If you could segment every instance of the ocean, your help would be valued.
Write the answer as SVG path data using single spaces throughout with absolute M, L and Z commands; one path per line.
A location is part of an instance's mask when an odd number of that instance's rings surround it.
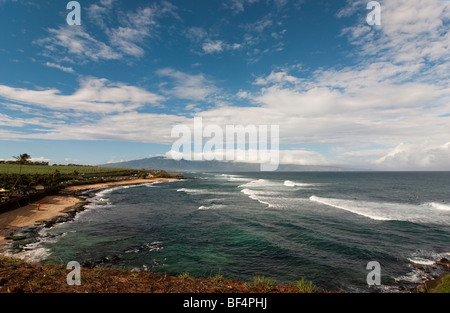
M 324 290 L 355 292 L 404 292 L 425 279 L 439 274 L 439 268 L 432 263 L 437 260 L 450 257 L 450 172 L 254 172 L 249 173 L 190 173 L 185 175 L 196 179 L 94 190 L 84 194 L 88 202 L 86 209 L 70 220 L 47 229 L 35 230 L 36 234 L 32 242 L 22 243 L 21 254 L 40 262 L 66 263 L 76 261 L 85 266 L 100 266 L 139 270 L 147 270 L 162 274 L 177 275 L 187 272 L 195 277 L 222 276 L 251 282 L 255 276 L 263 276 L 280 284 L 296 283 L 304 278 Z M 380 264 L 381 286 L 369 286 L 366 279 L 370 272 L 366 265 L 373 260 Z

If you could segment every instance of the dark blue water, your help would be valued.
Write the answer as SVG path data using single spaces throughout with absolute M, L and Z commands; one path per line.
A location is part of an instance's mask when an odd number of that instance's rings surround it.
M 303 277 L 328 290 L 371 291 L 365 281 L 369 271 L 365 268 L 369 261 L 378 261 L 381 265 L 381 291 L 394 290 L 399 286 L 418 282 L 427 274 L 417 269 L 417 265 L 428 266 L 438 259 L 450 256 L 450 172 L 368 173 L 350 172 L 272 173 L 195 174 L 199 179 L 126 187 L 119 187 L 91 193 L 87 210 L 79 214 L 73 221 L 58 225 L 45 232 L 44 239 L 32 248 L 43 262 L 95 261 L 105 257 L 118 256 L 118 262 L 104 265 L 128 269 L 139 268 L 172 275 L 188 272 L 194 276 L 211 276 L 219 273 L 226 277 L 250 281 L 258 274 L 282 283 L 297 282 Z

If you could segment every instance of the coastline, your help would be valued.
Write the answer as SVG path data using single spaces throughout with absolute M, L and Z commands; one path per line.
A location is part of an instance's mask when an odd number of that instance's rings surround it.
M 105 189 L 117 186 L 134 185 L 166 181 L 173 181 L 178 179 L 170 178 L 150 178 L 146 179 L 132 179 L 94 184 L 87 184 L 75 186 L 70 186 L 60 191 L 59 194 L 47 196 L 40 200 L 23 207 L 9 211 L 0 213 L 0 255 L 4 255 L 13 239 L 13 234 L 25 228 L 47 223 L 59 217 L 66 216 L 72 212 L 76 212 L 84 202 L 79 196 L 82 193 L 90 190 Z
M 164 181 L 172 181 L 179 180 L 176 178 L 148 178 L 146 179 L 132 179 L 117 181 L 101 183 L 91 184 L 87 184 L 72 186 L 70 186 L 62 190 L 61 193 L 65 194 L 69 194 L 79 192 L 90 190 L 98 189 L 102 189 L 116 186 L 127 185 L 136 185 Z
M 119 181 L 73 186 L 68 187 L 62 190 L 56 195 L 52 196 L 48 196 L 37 202 L 13 211 L 0 213 L 0 259 L 2 255 L 14 258 L 14 255 L 4 254 L 1 248 L 5 248 L 13 241 L 4 239 L 2 232 L 13 231 L 17 232 L 24 228 L 34 226 L 51 225 L 55 223 L 61 223 L 61 218 L 57 222 L 58 217 L 63 217 L 63 222 L 66 215 L 69 219 L 82 209 L 85 203 L 82 199 L 86 197 L 86 192 L 97 192 L 103 189 L 108 189 L 117 186 L 150 184 L 149 183 L 168 181 L 175 181 L 180 179 L 168 178 L 152 178 L 150 179 L 130 179 Z M 443 275 L 433 279 L 429 279 L 413 289 L 400 289 L 399 292 L 414 293 L 426 293 L 441 282 Z M 434 264 L 444 266 L 450 270 L 450 263 L 445 258 Z M 118 279 L 111 277 L 110 285 L 112 289 L 120 288 L 113 284 Z M 158 292 L 153 289 L 145 289 L 142 286 L 141 292 Z M 293 292 L 290 287 L 279 292 Z M 224 292 L 221 290 L 215 289 L 211 287 L 212 292 Z M 110 275 L 130 275 L 119 272 Z M 107 270 L 100 268 L 94 270 L 99 271 Z M 170 289 L 157 289 L 166 292 Z M 104 288 L 97 290 L 105 293 Z M 193 290 L 198 287 L 189 287 Z M 4 224 L 7 227 L 5 231 Z M 90 292 L 96 292 L 91 289 Z M 36 264 L 32 266 L 40 266 Z M 244 283 L 240 282 L 241 286 Z M 5 245 L 2 245 L 4 241 Z

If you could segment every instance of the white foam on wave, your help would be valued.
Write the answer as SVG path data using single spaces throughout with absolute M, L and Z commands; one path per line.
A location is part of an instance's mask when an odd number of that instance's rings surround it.
M 448 204 L 441 203 L 435 202 L 431 202 L 424 204 L 427 205 L 435 209 L 443 211 L 450 211 L 450 205 Z
M 214 204 L 212 205 L 203 205 L 198 208 L 198 210 L 203 210 L 218 209 L 222 209 L 228 206 L 226 205 L 218 204 Z
M 415 264 L 424 265 L 432 265 L 437 261 L 438 261 L 443 258 L 449 258 L 450 256 L 450 252 L 438 253 L 431 251 L 425 251 L 421 250 L 413 253 L 407 259 L 411 262 Z
M 196 189 L 184 188 L 180 188 L 182 189 L 177 189 L 177 192 L 184 192 L 188 194 L 204 194 L 223 195 L 227 195 L 231 194 L 231 192 L 227 192 L 214 190 L 208 189 Z
M 12 253 L 6 253 L 6 255 L 12 257 L 24 260 L 24 261 L 32 263 L 37 263 L 48 258 L 51 254 L 50 249 L 42 247 L 34 247 L 34 243 L 32 247 L 32 245 L 27 245 L 24 249 L 24 250 L 18 253 L 10 254 Z
M 386 216 L 380 215 L 373 211 L 373 209 L 369 208 L 366 203 L 357 201 L 336 199 L 330 198 L 323 198 L 315 196 L 311 196 L 309 199 L 312 201 L 336 208 L 345 210 L 360 215 L 376 220 L 391 220 Z
M 404 275 L 394 278 L 394 280 L 398 283 L 406 283 L 419 284 L 431 278 L 432 278 L 429 274 L 425 273 L 422 270 L 415 268 L 410 271 Z
M 415 258 L 407 258 L 409 261 L 415 264 L 422 265 L 432 265 L 436 262 L 433 260 L 431 260 L 417 257 Z
M 294 182 L 289 180 L 285 180 L 287 181 L 284 181 L 283 185 L 289 187 L 314 187 L 319 185 L 320 184 L 314 183 L 304 183 Z
M 64 233 L 54 235 L 47 233 L 46 229 L 41 229 L 38 233 L 39 237 L 37 237 L 36 241 L 27 244 L 22 247 L 20 252 L 13 253 L 7 252 L 6 255 L 16 258 L 21 259 L 27 262 L 36 263 L 42 261 L 46 259 L 51 255 L 51 251 L 49 248 L 45 248 L 42 244 L 49 243 L 53 243 L 57 242 L 61 238 L 68 234 Z
M 255 180 L 252 180 L 249 182 L 245 184 L 238 186 L 240 188 L 262 188 L 271 186 L 275 186 L 278 184 L 269 180 L 263 179 L 259 179 Z
M 247 195 L 250 199 L 255 200 L 261 203 L 262 204 L 269 206 L 267 207 L 272 207 L 273 205 L 267 201 L 267 197 L 265 197 L 260 195 L 267 193 L 263 191 L 259 191 L 248 189 L 242 189 L 241 192 Z
M 443 213 L 436 210 L 429 206 L 401 203 L 376 202 L 356 200 L 352 200 L 329 198 L 324 198 L 315 196 L 311 196 L 309 199 L 314 202 L 351 212 L 374 220 L 385 221 L 393 220 L 402 221 L 407 221 L 417 223 L 450 225 L 450 214 Z
M 443 258 L 450 258 L 450 253 L 436 253 L 432 251 L 417 251 L 413 253 L 406 259 L 412 263 L 410 266 L 411 271 L 401 276 L 394 278 L 396 282 L 401 283 L 408 283 L 419 284 L 434 277 L 433 271 L 436 270 L 438 271 L 434 274 L 440 275 L 439 268 L 434 267 L 435 262 Z
M 196 189 L 180 188 L 182 189 L 177 189 L 177 192 L 194 193 L 204 193 L 204 190 Z
M 84 208 L 88 210 L 89 209 L 93 209 L 101 207 L 105 207 L 111 205 L 110 199 L 106 197 L 106 194 L 97 194 L 96 196 L 91 198 L 87 199 L 87 204 L 84 205 Z
M 230 182 L 247 182 L 252 180 L 252 178 L 246 177 L 241 175 L 229 174 L 221 174 L 220 177 L 224 177 L 225 178 Z

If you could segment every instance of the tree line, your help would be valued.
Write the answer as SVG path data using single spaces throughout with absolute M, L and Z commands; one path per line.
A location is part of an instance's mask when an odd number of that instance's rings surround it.
M 49 162 L 41 161 L 31 161 L 32 157 L 27 153 L 23 153 L 25 154 L 21 154 L 18 156 L 13 156 L 14 160 L 0 160 L 0 164 L 11 164 L 30 165 L 37 165 L 48 166 L 49 164 Z

